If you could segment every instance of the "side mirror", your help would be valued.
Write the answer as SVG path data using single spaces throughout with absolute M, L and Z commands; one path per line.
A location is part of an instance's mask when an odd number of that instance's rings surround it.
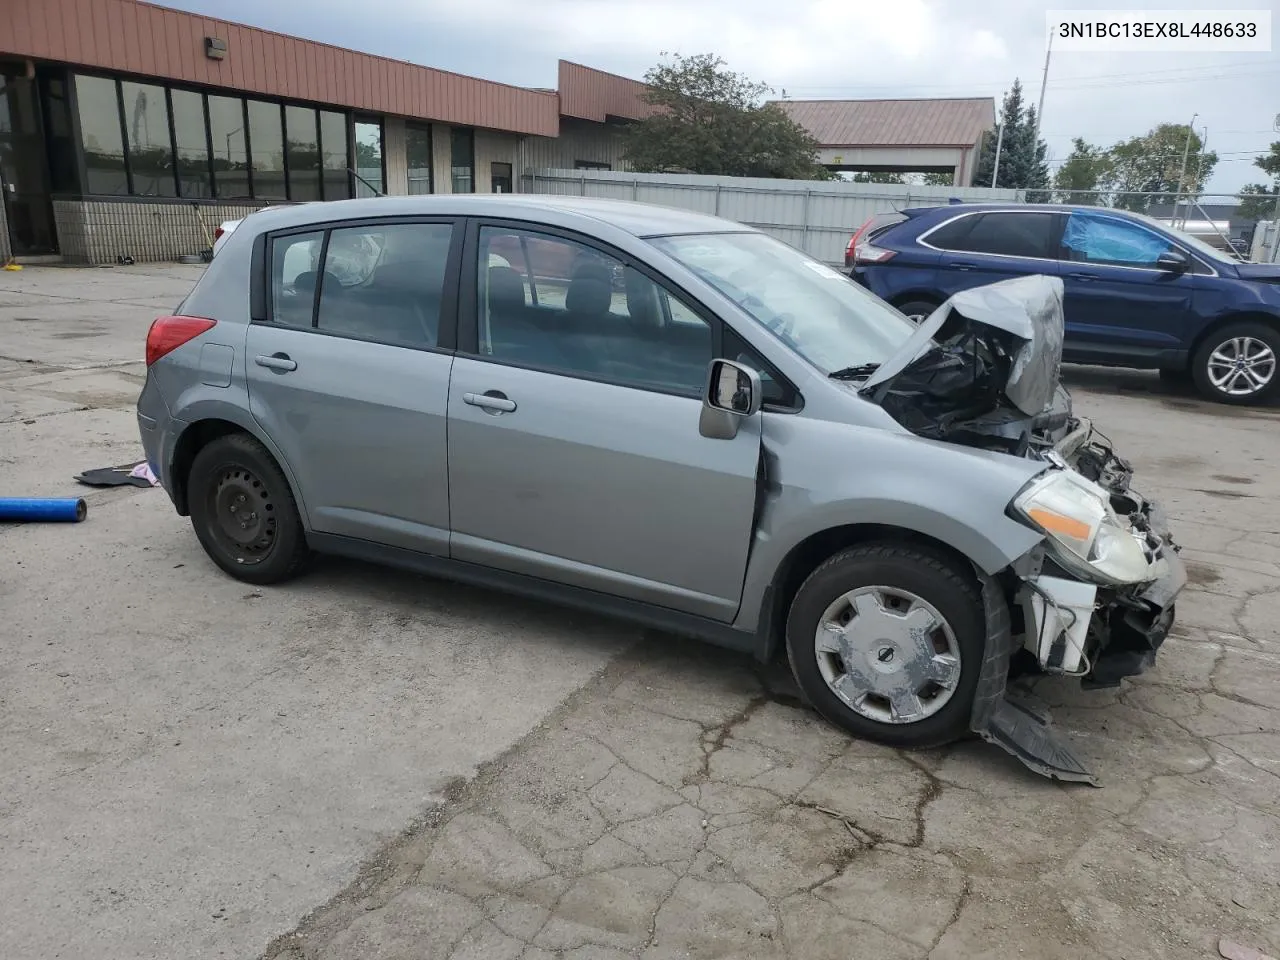
M 762 382 L 758 372 L 745 365 L 725 359 L 717 359 L 710 363 L 699 423 L 699 431 L 702 436 L 712 439 L 734 439 L 743 420 L 756 414 L 760 409 L 763 397 Z
M 1185 255 L 1177 251 L 1166 251 L 1158 256 L 1155 265 L 1157 269 L 1177 273 L 1184 272 L 1190 268 L 1190 262 Z

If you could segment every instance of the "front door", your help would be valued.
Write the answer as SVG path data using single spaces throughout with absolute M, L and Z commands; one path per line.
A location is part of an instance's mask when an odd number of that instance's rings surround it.
M 280 235 L 269 240 L 270 321 L 251 323 L 245 345 L 251 412 L 293 469 L 312 530 L 447 556 L 449 499 L 446 450 L 446 411 L 455 314 L 453 284 L 445 282 L 461 254 L 451 222 L 376 224 Z
M 710 440 L 699 434 L 700 396 L 715 342 L 714 323 L 633 266 L 575 239 L 496 225 L 479 228 L 478 259 L 463 270 L 463 285 L 475 285 L 477 310 L 464 314 L 449 392 L 449 471 L 452 557 L 728 622 L 738 609 L 752 530 L 761 442 L 759 414 L 731 440 Z
M 1192 269 L 1179 273 L 1155 268 L 1158 255 L 1177 249 L 1168 238 L 1140 224 L 1102 213 L 1072 212 L 1062 236 L 1062 267 L 1066 332 L 1065 353 L 1069 358 L 1087 361 L 1094 356 L 1113 361 L 1130 356 L 1139 366 L 1158 362 L 1165 351 L 1181 349 L 1189 337 L 1193 299 L 1209 270 L 1189 255 Z
M 46 146 L 35 77 L 28 78 L 23 64 L 0 60 L 0 192 L 3 196 L 3 209 L 11 248 L 15 256 L 49 255 L 57 252 L 55 230 L 48 184 Z

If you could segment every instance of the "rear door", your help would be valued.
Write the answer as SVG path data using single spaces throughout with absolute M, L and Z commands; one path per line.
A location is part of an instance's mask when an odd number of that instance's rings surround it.
M 1055 211 L 1029 209 L 1025 211 L 998 211 L 961 214 L 922 235 L 918 242 L 941 252 L 937 267 L 937 284 L 942 295 L 948 297 L 963 290 L 1012 278 L 1036 274 L 1057 275 L 1059 270 L 1056 252 L 1063 216 Z
M 1137 365 L 1156 365 L 1167 351 L 1183 349 L 1193 332 L 1193 297 L 1213 271 L 1161 233 L 1133 221 L 1101 212 L 1071 212 L 1061 242 L 1067 356 L 1081 360 L 1096 358 L 1114 362 L 1129 359 Z M 1158 255 L 1174 250 L 1186 254 L 1192 269 L 1180 273 L 1155 268 Z
M 516 224 L 479 224 L 464 271 L 460 341 L 448 395 L 452 557 L 728 622 L 739 606 L 754 516 L 761 439 L 759 414 L 731 440 L 711 440 L 699 434 L 700 399 L 709 363 L 723 344 L 717 319 L 643 270 L 584 238 Z
M 265 256 L 268 281 L 267 316 L 251 324 L 246 338 L 250 410 L 292 467 L 314 530 L 447 556 L 449 507 L 446 441 L 446 407 L 456 331 L 456 280 L 462 234 L 449 219 L 344 224 L 268 236 Z

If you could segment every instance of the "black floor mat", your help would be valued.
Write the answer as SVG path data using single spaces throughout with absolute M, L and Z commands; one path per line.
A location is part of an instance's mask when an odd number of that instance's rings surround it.
M 128 485 L 149 489 L 152 485 L 146 478 L 131 476 L 131 472 L 141 461 L 125 465 L 87 470 L 75 476 L 76 480 L 87 485 L 97 487 L 110 487 Z

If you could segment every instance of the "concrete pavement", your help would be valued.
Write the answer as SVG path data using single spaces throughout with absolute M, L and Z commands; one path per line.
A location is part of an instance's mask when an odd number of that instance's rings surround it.
M 16 495 L 86 495 L 87 523 L 0 528 L 0 950 L 13 959 L 174 957 L 387 958 L 1039 957 L 1212 957 L 1220 936 L 1280 954 L 1280 542 L 1278 412 L 1214 408 L 1140 373 L 1074 369 L 1068 374 L 1078 402 L 1135 462 L 1140 486 L 1165 500 L 1190 563 L 1192 583 L 1156 671 L 1116 691 L 1083 694 L 1068 681 L 1039 681 L 1034 690 L 1103 781 L 1102 790 L 1051 785 L 981 743 L 913 754 L 850 741 L 799 706 L 784 672 L 681 640 L 547 607 L 356 564 L 331 562 L 291 586 L 258 592 L 218 574 L 160 490 L 88 490 L 71 482 L 76 471 L 140 459 L 132 413 L 146 324 L 180 300 L 199 269 L 156 265 L 102 270 L 34 269 L 0 276 L 0 488 Z

